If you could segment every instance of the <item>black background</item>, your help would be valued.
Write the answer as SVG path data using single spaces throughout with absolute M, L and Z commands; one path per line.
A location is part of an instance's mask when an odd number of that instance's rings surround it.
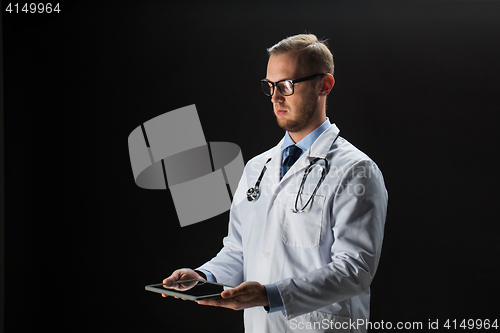
M 196 104 L 207 141 L 234 142 L 241 147 L 245 161 L 276 144 L 284 134 L 275 123 L 270 102 L 261 92 L 257 81 L 266 76 L 267 48 L 287 36 L 307 31 L 328 39 L 335 58 L 335 86 L 329 98 L 327 116 L 341 128 L 341 135 L 372 157 L 383 171 L 390 199 L 382 258 L 372 286 L 372 322 L 420 321 L 426 326 L 429 320 L 497 319 L 499 249 L 497 237 L 498 145 L 500 50 L 500 2 L 446 1 L 352 1 L 212 3 L 191 1 L 173 5 L 163 1 L 61 1 L 61 14 L 6 13 L 2 1 L 5 148 L 5 332 L 27 332 L 42 328 L 63 332 L 142 332 L 165 331 L 243 332 L 242 312 L 201 306 L 144 292 L 144 285 L 159 282 L 177 267 L 196 267 L 215 255 L 227 230 L 228 213 L 188 227 L 180 228 L 169 191 L 143 190 L 134 184 L 126 140 L 133 129 L 151 118 L 186 105 Z

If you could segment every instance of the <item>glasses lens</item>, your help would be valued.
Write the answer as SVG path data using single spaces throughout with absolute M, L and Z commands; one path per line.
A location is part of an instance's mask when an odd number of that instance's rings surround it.
M 287 96 L 292 95 L 294 91 L 293 89 L 293 85 L 292 81 L 288 80 L 277 83 L 280 92 L 283 96 Z
M 261 86 L 263 91 L 266 96 L 271 96 L 273 91 L 273 85 L 268 82 L 264 80 L 261 81 Z

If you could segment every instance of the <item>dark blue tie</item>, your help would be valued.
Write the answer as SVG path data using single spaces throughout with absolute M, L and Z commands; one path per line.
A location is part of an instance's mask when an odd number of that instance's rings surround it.
M 281 179 L 301 155 L 303 150 L 295 145 L 293 145 L 289 147 L 289 154 L 284 160 L 281 172 Z

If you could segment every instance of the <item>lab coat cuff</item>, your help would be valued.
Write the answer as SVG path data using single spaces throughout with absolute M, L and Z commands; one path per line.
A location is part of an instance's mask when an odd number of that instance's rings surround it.
M 267 294 L 269 303 L 269 307 L 265 307 L 266 311 L 269 313 L 271 313 L 284 310 L 284 306 L 278 288 L 276 284 L 268 284 L 263 286 L 267 289 L 266 290 Z

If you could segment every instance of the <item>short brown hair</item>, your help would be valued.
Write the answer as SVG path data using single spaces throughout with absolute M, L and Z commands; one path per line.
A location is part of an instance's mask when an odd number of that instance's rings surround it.
M 313 34 L 300 34 L 295 36 L 287 37 L 273 46 L 267 49 L 269 56 L 291 52 L 295 52 L 299 54 L 300 63 L 303 65 L 302 71 L 306 74 L 327 73 L 334 74 L 334 65 L 333 56 L 327 45 L 326 40 L 320 40 Z M 310 71 L 312 73 L 305 73 Z

